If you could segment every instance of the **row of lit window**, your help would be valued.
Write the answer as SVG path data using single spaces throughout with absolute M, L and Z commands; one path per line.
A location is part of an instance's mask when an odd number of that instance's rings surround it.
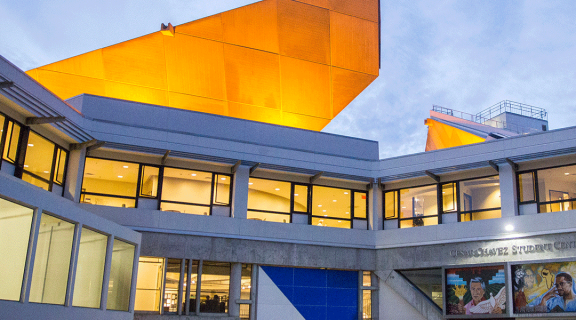
M 0 142 L 0 150 L 2 150 L 2 159 L 15 166 L 14 175 L 30 183 L 47 190 L 52 191 L 54 185 L 63 186 L 64 182 L 68 154 L 67 151 L 41 136 L 11 119 L 0 114 L 0 127 L 2 131 Z
M 135 311 L 143 311 L 167 314 L 192 315 L 202 313 L 228 313 L 230 292 L 231 264 L 224 262 L 215 262 L 184 259 L 169 259 L 154 257 L 140 257 L 138 272 L 138 277 L 135 302 Z M 252 287 L 252 264 L 242 264 L 240 289 L 241 295 L 240 300 L 250 300 Z M 240 315 L 242 319 L 249 319 L 250 304 L 240 304 Z
M 397 220 L 400 228 L 434 225 L 442 223 L 442 219 L 449 219 L 455 217 L 454 221 L 467 221 L 489 219 L 501 217 L 500 189 L 498 176 L 480 178 L 461 181 L 388 191 L 384 192 L 384 216 L 386 220 Z
M 539 213 L 554 212 L 572 210 L 576 209 L 576 165 L 571 165 L 523 172 L 518 174 L 518 192 L 520 207 L 520 211 L 533 211 L 525 213 Z M 529 208 L 535 204 L 536 208 Z
M 79 247 L 73 250 L 77 225 L 46 213 L 41 213 L 39 226 L 33 230 L 34 210 L 0 198 L 0 238 L 2 258 L 0 260 L 0 299 L 4 300 L 21 301 L 24 280 L 26 266 L 31 264 L 32 273 L 30 282 L 28 302 L 91 308 L 102 308 L 103 283 L 105 278 L 105 263 L 110 263 L 109 280 L 105 308 L 111 310 L 129 311 L 135 246 L 119 239 L 113 238 L 83 226 L 79 232 Z M 29 242 L 36 238 L 35 249 L 32 253 L 33 259 L 27 259 Z M 106 261 L 109 240 L 113 242 L 111 261 Z M 67 297 L 68 287 L 73 288 L 73 296 Z M 73 284 L 69 283 L 69 272 L 75 275 L 70 280 Z M 75 259 L 74 270 L 69 267 Z

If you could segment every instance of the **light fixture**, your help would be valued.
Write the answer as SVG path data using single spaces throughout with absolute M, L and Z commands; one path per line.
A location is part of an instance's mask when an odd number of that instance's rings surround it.
M 34 144 L 28 144 L 29 147 L 34 147 Z
M 118 178 L 122 178 L 124 177 L 119 175 Z
M 318 207 L 322 207 L 321 203 L 320 205 L 319 203 Z
M 333 200 L 333 202 L 337 202 L 337 200 Z
M 44 171 L 44 173 L 49 173 L 49 171 Z
M 281 189 L 279 188 L 275 188 L 276 191 L 279 191 Z
M 221 180 L 226 180 L 226 178 L 224 177 L 222 177 Z
M 191 176 L 196 176 L 198 174 L 192 173 Z
M 130 167 L 126 165 L 124 166 L 122 167 L 124 168 L 128 168 Z
M 24 168 L 30 167 L 28 165 L 24 165 Z
M 346 214 L 349 214 L 349 212 L 346 212 Z
M 326 210 L 323 210 L 323 212 L 326 212 Z
M 299 194 L 294 194 L 294 196 L 299 196 Z
M 249 185 L 253 185 L 253 183 L 251 182 L 249 182 Z
M 340 219 L 338 222 L 339 223 L 341 223 Z
M 402 209 L 406 209 L 406 207 L 402 207 Z
M 505 226 L 505 230 L 510 232 L 511 231 L 515 230 L 514 229 L 514 226 L 510 224 L 509 224 Z
M 565 172 L 565 175 L 569 175 L 571 174 L 567 172 L 566 174 Z
M 324 215 L 324 217 L 327 217 L 329 215 Z
M 348 192 L 344 192 L 345 195 L 350 194 Z
M 494 183 L 495 186 L 499 185 L 499 183 Z

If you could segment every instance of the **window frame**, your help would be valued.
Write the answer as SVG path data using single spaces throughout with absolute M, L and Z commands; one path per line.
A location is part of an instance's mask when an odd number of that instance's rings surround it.
M 502 206 L 498 207 L 483 209 L 464 211 L 461 209 L 460 200 L 461 200 L 460 195 L 460 182 L 480 179 L 492 177 L 496 177 L 500 178 L 498 174 L 494 175 L 490 175 L 471 178 L 457 180 L 446 182 L 439 184 L 442 185 L 451 183 L 455 183 L 456 194 L 457 204 L 456 208 L 457 208 L 456 212 L 458 216 L 458 222 L 464 222 L 479 221 L 481 220 L 476 220 L 472 219 L 474 213 L 492 211 L 497 210 L 501 210 Z M 462 221 L 462 216 L 466 214 L 470 214 L 470 221 Z M 443 213 L 444 214 L 450 214 L 455 212 L 451 212 Z M 500 181 L 498 180 L 499 185 L 498 187 L 500 190 Z M 442 204 L 443 207 L 443 201 Z
M 535 169 L 520 171 L 516 172 L 516 179 L 517 187 L 516 189 L 518 206 L 523 205 L 532 204 L 536 204 L 538 214 L 543 213 L 552 213 L 550 212 L 541 212 L 540 206 L 544 205 L 569 202 L 576 203 L 576 198 L 567 199 L 567 200 L 544 201 L 540 201 L 540 195 L 538 177 L 538 171 L 565 167 L 576 166 L 576 163 L 570 163 L 572 164 L 556 165 L 557 166 L 542 167 Z M 534 200 L 520 202 L 520 174 L 533 173 L 533 187 L 535 192 L 534 196 Z
M 0 142 L 0 167 L 2 161 L 6 161 L 9 163 L 16 165 L 18 162 L 18 157 L 20 153 L 20 147 L 22 143 L 23 128 L 25 127 L 23 124 L 4 114 L 5 113 L 0 113 L 4 118 L 4 122 Z M 12 146 L 11 142 L 7 143 L 6 138 L 7 140 L 7 134 L 9 123 L 12 123 L 12 127 L 11 132 L 13 135 L 14 126 L 16 125 L 20 127 L 19 135 L 17 141 L 16 150 L 16 154 L 15 159 L 11 159 L 8 157 L 4 158 L 4 150 L 6 146 L 10 149 Z
M 130 199 L 135 201 L 135 208 L 138 208 L 140 198 L 141 199 L 152 199 L 158 201 L 157 210 L 161 210 L 161 206 L 162 202 L 186 205 L 201 206 L 210 208 L 209 215 L 212 215 L 212 209 L 214 206 L 231 208 L 234 183 L 233 176 L 232 174 L 188 168 L 158 165 L 142 162 L 128 161 L 111 158 L 102 157 L 86 156 L 84 162 L 85 163 L 87 158 L 102 160 L 129 163 L 136 165 L 138 165 L 138 174 L 136 192 L 134 196 L 125 196 L 101 193 L 81 191 L 80 203 L 83 203 L 84 195 L 90 195 L 124 199 Z M 189 170 L 208 173 L 212 175 L 211 186 L 210 205 L 187 202 L 182 202 L 166 200 L 162 200 L 162 193 L 165 168 L 179 169 L 184 170 Z M 151 167 L 158 168 L 158 183 L 156 195 L 155 197 L 141 195 L 142 182 L 142 172 L 144 167 Z M 219 175 L 225 176 L 230 179 L 230 190 L 228 200 L 228 205 L 217 204 L 214 200 L 214 195 L 215 187 L 214 185 L 215 177 Z M 85 165 L 82 174 L 82 184 L 83 186 L 85 175 L 85 170 L 86 166 Z
M 369 192 L 366 190 L 336 187 L 327 185 L 306 183 L 277 179 L 257 177 L 250 177 L 250 178 L 273 181 L 291 183 L 290 204 L 290 213 L 257 209 L 250 209 L 249 206 L 247 211 L 251 211 L 283 215 L 290 215 L 290 221 L 286 223 L 293 223 L 293 214 L 306 214 L 308 217 L 308 225 L 312 225 L 312 218 L 319 218 L 333 220 L 345 220 L 350 222 L 350 228 L 344 228 L 347 229 L 354 229 L 354 220 L 368 221 L 369 217 Z M 345 190 L 350 190 L 350 201 L 351 211 L 350 218 L 334 218 L 315 215 L 312 214 L 313 190 L 314 186 L 324 187 Z M 306 186 L 308 190 L 307 197 L 307 212 L 294 211 L 294 194 L 296 186 Z M 366 193 L 366 218 L 355 218 L 354 201 L 354 196 L 356 192 L 362 193 Z M 367 222 L 367 230 L 370 228 Z
M 446 183 L 430 183 L 432 184 L 427 184 L 387 190 L 382 191 L 383 210 L 382 211 L 384 219 L 383 220 L 383 230 L 384 228 L 384 222 L 390 220 L 397 220 L 398 224 L 397 228 L 401 230 L 401 221 L 405 221 L 426 218 L 430 218 L 437 217 L 437 225 L 442 224 L 442 211 L 441 190 L 441 186 Z M 419 217 L 401 218 L 401 205 L 400 190 L 417 188 L 424 187 L 428 187 L 431 186 L 436 186 L 436 195 L 437 211 L 436 215 L 427 216 Z M 395 196 L 396 204 L 396 218 L 386 218 L 386 208 L 385 195 L 390 192 L 394 192 Z

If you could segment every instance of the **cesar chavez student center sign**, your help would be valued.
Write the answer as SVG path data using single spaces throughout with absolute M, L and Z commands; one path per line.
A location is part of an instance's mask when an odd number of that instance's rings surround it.
M 512 245 L 491 247 L 481 247 L 474 249 L 466 249 L 462 250 L 456 249 L 452 249 L 448 252 L 451 257 L 480 257 L 501 256 L 514 255 L 529 254 L 549 252 L 568 250 L 576 250 L 576 240 L 574 241 L 559 241 L 536 244 L 525 244 L 521 242 Z

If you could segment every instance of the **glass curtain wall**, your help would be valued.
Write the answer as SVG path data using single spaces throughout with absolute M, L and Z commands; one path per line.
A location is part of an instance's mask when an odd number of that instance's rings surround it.
M 161 303 L 163 279 L 164 275 L 164 258 L 146 257 L 140 257 L 139 261 L 135 303 L 135 311 L 150 311 L 159 312 Z
M 0 198 L 0 258 L 0 282 L 2 290 L 0 290 L 0 299 L 16 301 L 20 300 L 21 291 L 31 230 L 31 226 L 34 210 Z
M 202 266 L 201 283 L 201 297 L 200 312 L 211 313 L 228 313 L 230 276 L 231 267 L 230 263 L 214 262 L 209 262 L 205 261 Z
M 34 266 L 29 301 L 32 302 L 64 305 L 65 302 L 72 249 L 74 237 L 75 225 L 65 221 L 43 213 L 41 219 L 34 262 Z
M 165 287 L 163 309 L 164 313 L 178 313 L 178 301 L 179 299 L 180 285 L 181 267 L 182 259 L 168 259 L 166 266 Z

